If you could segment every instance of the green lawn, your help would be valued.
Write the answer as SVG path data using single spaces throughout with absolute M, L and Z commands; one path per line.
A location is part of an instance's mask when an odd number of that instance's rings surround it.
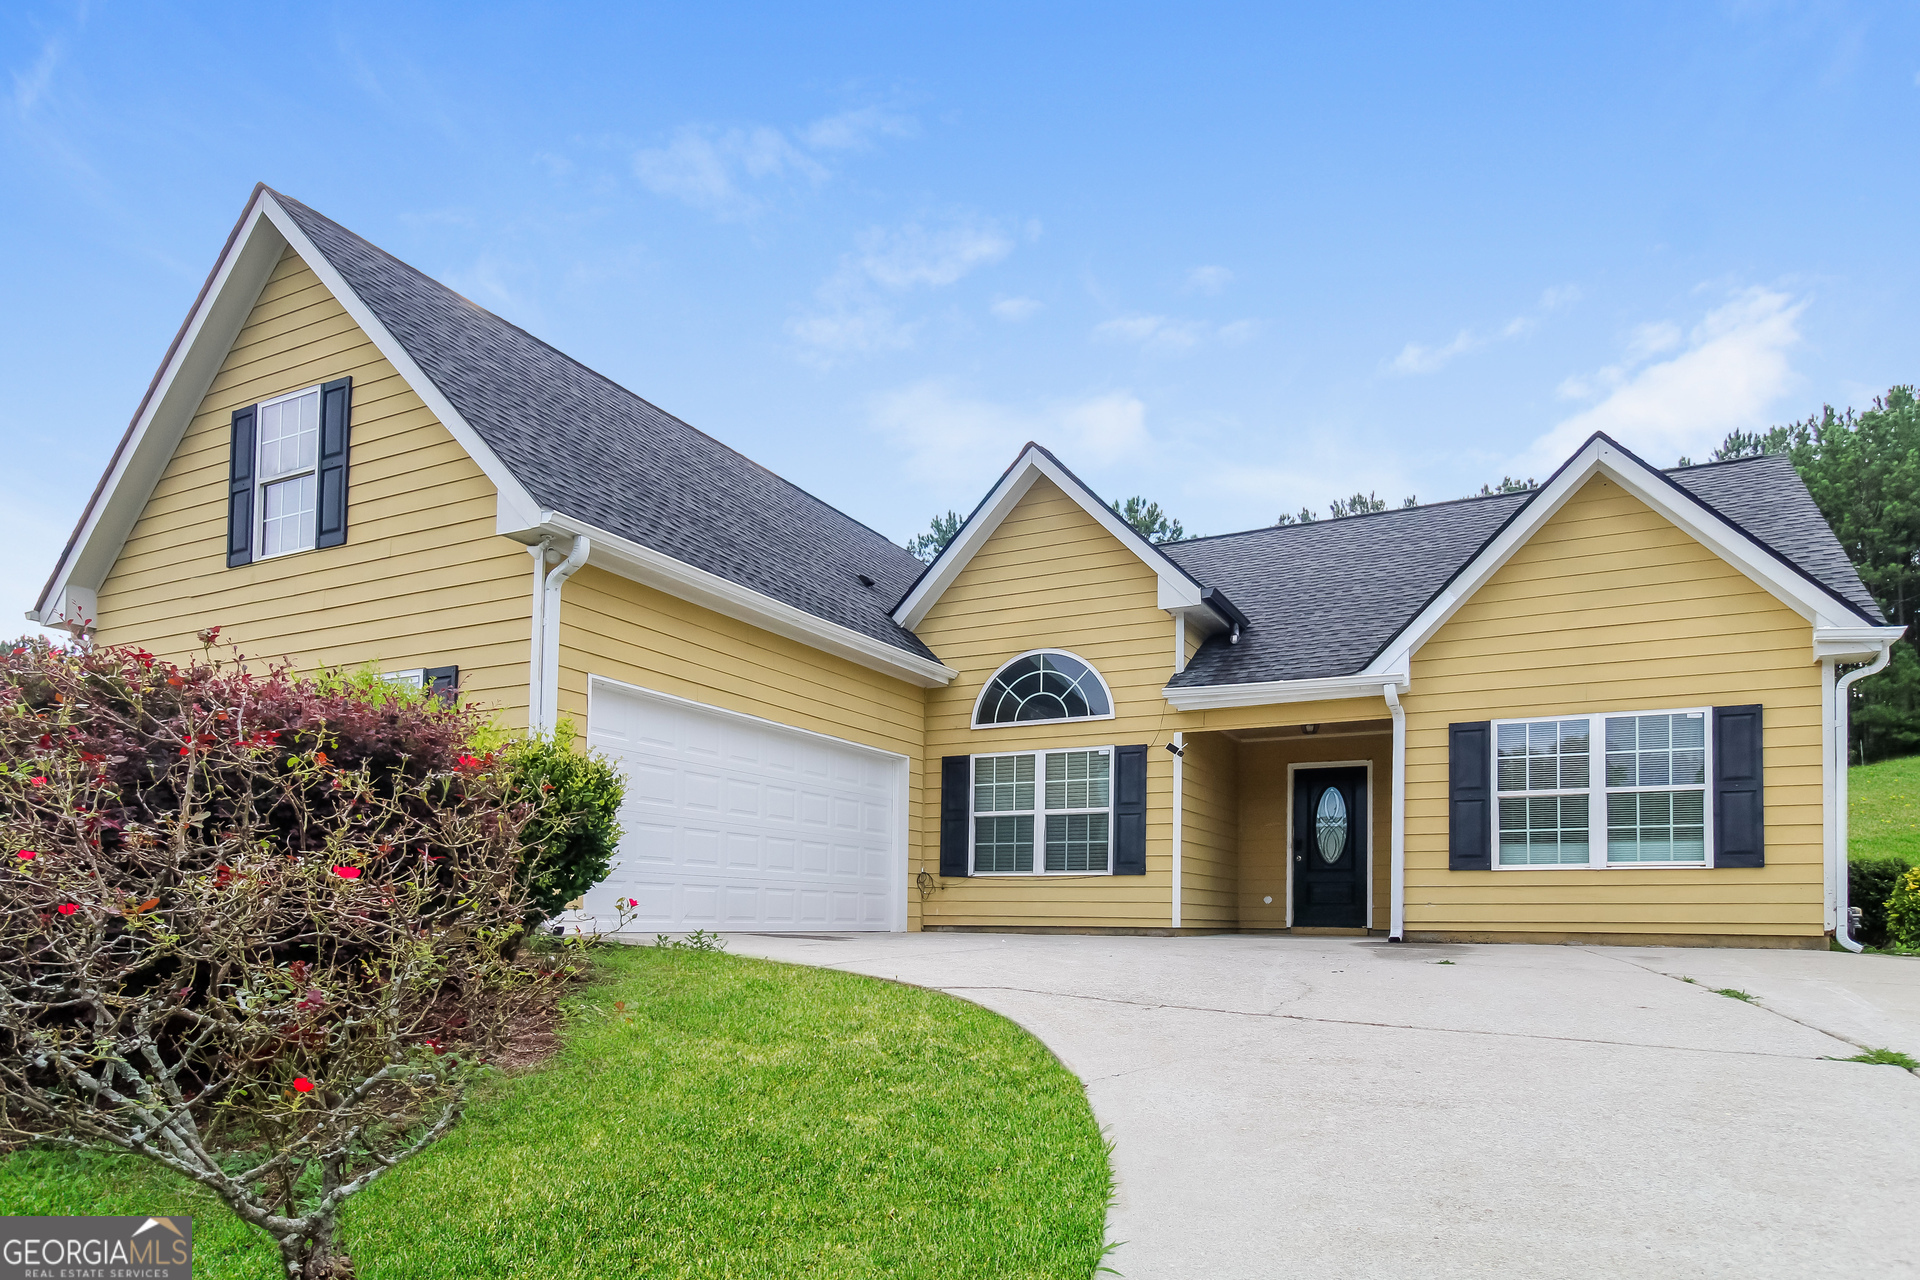
M 1920 755 L 1851 768 L 1849 772 L 1849 851 L 1851 856 L 1899 855 L 1920 862 Z
M 854 976 L 711 953 L 615 947 L 595 984 L 573 999 L 565 1050 L 547 1065 L 489 1088 L 454 1135 L 350 1204 L 343 1233 L 362 1280 L 410 1277 L 1089 1277 L 1099 1263 L 1110 1178 L 1106 1153 L 1080 1084 L 1037 1041 L 1003 1018 L 945 995 Z M 182 1213 L 194 1216 L 198 1277 L 275 1277 L 273 1253 L 210 1198 L 148 1165 L 107 1157 L 25 1151 L 0 1162 L 0 1202 L 9 1214 Z

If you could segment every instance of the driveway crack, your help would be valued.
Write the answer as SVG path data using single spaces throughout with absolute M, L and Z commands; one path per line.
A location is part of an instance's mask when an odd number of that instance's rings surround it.
M 1079 994 L 1015 986 L 990 985 L 940 986 L 936 989 L 952 993 L 975 991 L 1002 991 L 1128 1006 L 1150 1011 L 1165 1009 L 1240 1017 L 1447 1034 L 1639 1048 L 1720 1055 L 1819 1060 L 1809 1055 L 1764 1051 L 1626 1041 L 1599 1038 L 1424 1025 L 1359 1019 L 1347 1019 L 1292 1013 L 1267 1012 L 1133 1000 L 1116 997 Z

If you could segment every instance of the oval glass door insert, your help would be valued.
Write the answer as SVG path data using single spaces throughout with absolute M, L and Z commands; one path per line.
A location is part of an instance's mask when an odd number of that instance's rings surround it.
M 1347 807 L 1339 788 L 1329 787 L 1323 793 L 1316 811 L 1316 835 L 1319 852 L 1324 862 L 1331 864 L 1338 861 L 1346 848 L 1348 837 L 1348 816 Z

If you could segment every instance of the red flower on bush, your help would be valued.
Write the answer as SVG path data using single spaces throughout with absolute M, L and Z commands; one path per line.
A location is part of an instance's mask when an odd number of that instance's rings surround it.
M 362 873 L 362 869 L 357 867 L 341 865 L 337 865 L 332 868 L 333 873 L 344 879 L 350 880 L 357 879 Z
M 637 899 L 629 898 L 626 904 L 630 907 L 637 907 Z
M 458 758 L 458 765 L 464 769 L 478 769 L 482 764 L 481 759 L 470 754 L 461 754 Z
M 36 851 L 23 849 L 18 851 L 18 859 L 25 861 L 30 861 L 37 857 Z
M 28 779 L 30 785 L 36 787 L 46 786 L 48 780 L 43 776 L 35 776 Z
M 296 1077 L 292 1083 L 294 1089 L 301 1093 L 310 1093 L 314 1087 L 313 1083 L 309 1078 L 303 1076 Z
M 58 912 L 63 915 L 72 915 L 78 910 L 77 905 L 72 903 L 63 903 L 57 908 Z

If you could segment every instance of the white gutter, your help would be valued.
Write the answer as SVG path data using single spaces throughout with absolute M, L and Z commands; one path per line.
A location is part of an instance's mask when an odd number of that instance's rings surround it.
M 551 538 L 542 538 L 536 545 L 526 548 L 533 559 L 533 572 L 530 608 L 531 632 L 529 669 L 528 704 L 529 731 L 536 729 L 543 701 L 544 638 L 545 622 L 544 597 L 544 580 L 547 569 L 546 557 L 551 547 Z
M 1835 941 L 1850 952 L 1859 953 L 1864 947 L 1851 936 L 1848 869 L 1849 853 L 1848 767 L 1850 727 L 1849 689 L 1856 680 L 1880 672 L 1890 662 L 1891 644 L 1887 642 L 1872 663 L 1837 677 L 1833 682 L 1833 707 L 1827 737 L 1829 745 L 1828 767 L 1832 772 L 1833 813 L 1830 824 L 1831 842 L 1828 859 L 1829 899 L 1832 904 L 1831 924 Z
M 1182 870 L 1184 733 L 1176 732 L 1172 738 L 1173 761 L 1172 838 L 1172 874 L 1171 927 L 1176 930 L 1182 928 Z
M 538 533 L 592 538 L 594 566 L 711 610 L 924 688 L 948 686 L 958 675 L 957 670 L 821 618 L 630 540 L 558 512 L 545 512 Z
M 541 576 L 539 597 L 537 601 L 539 644 L 537 681 L 538 701 L 530 710 L 531 728 L 536 732 L 550 731 L 558 721 L 559 646 L 562 588 L 566 580 L 586 563 L 592 544 L 587 536 L 575 536 L 566 559 Z M 543 541 L 536 563 L 544 569 L 545 545 Z
M 1162 694 L 1176 710 L 1187 711 L 1249 706 L 1259 706 L 1356 697 L 1377 696 L 1384 684 L 1391 683 L 1404 690 L 1411 683 L 1405 673 L 1386 672 L 1311 679 L 1220 685 L 1165 687 Z
M 1382 692 L 1392 717 L 1390 825 L 1391 823 L 1389 942 L 1402 942 L 1405 938 L 1405 811 L 1406 789 L 1406 716 L 1395 684 L 1387 683 L 1382 686 Z

